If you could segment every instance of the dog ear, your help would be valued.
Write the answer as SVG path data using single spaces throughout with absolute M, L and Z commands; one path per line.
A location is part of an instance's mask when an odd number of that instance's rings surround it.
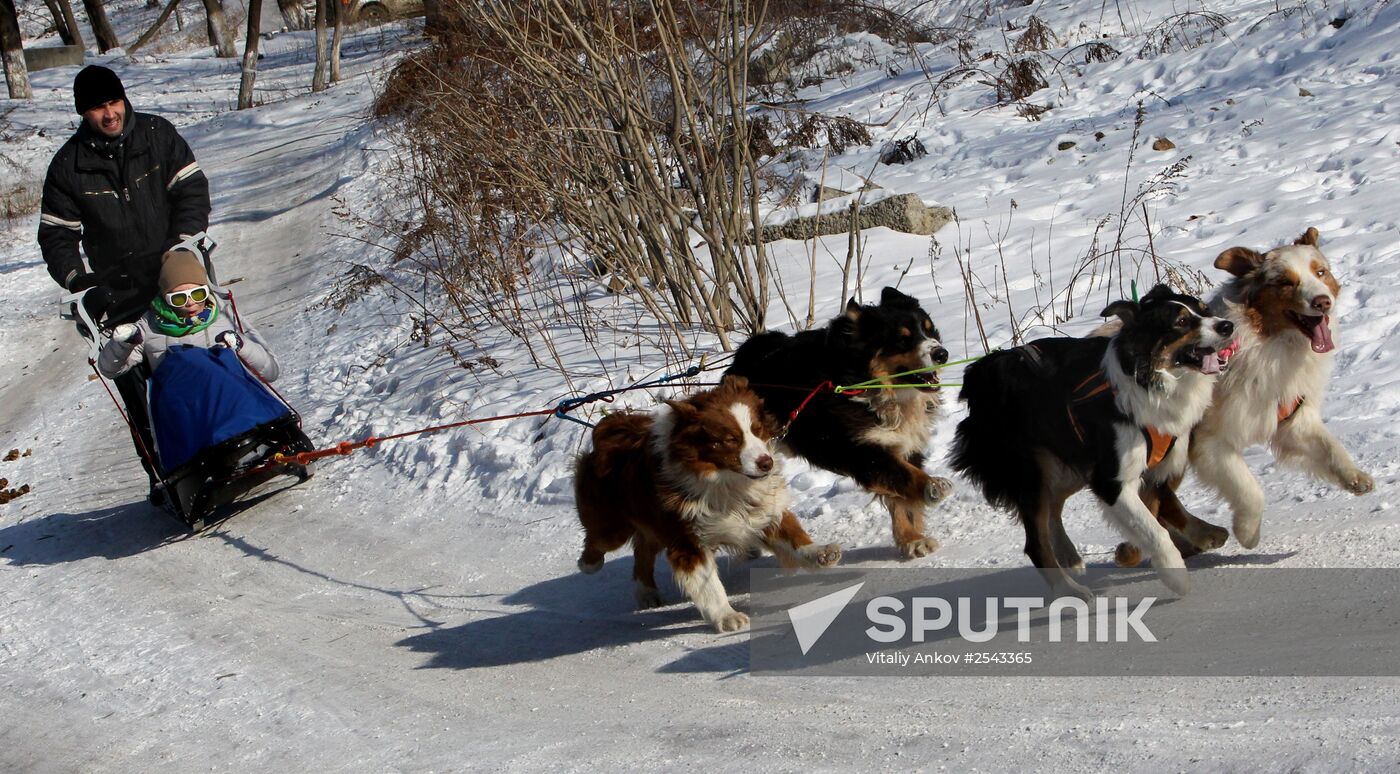
M 670 399 L 663 402 L 672 408 L 678 418 L 690 418 L 698 415 L 699 411 L 693 404 L 688 401 L 679 399 Z
M 1138 304 L 1127 300 L 1121 300 L 1112 303 L 1100 313 L 1100 317 L 1107 317 L 1116 316 L 1122 320 L 1125 324 L 1130 324 L 1134 321 L 1138 308 Z
M 744 391 L 749 389 L 749 381 L 745 376 L 730 374 L 724 376 L 721 382 L 721 388 L 736 391 Z
M 853 296 L 849 299 L 844 311 L 844 316 L 851 321 L 858 321 L 861 315 L 861 306 Z
M 882 289 L 880 304 L 881 306 L 902 307 L 912 307 L 917 306 L 917 300 L 910 296 L 901 292 L 894 288 L 888 286 Z
M 1256 251 L 1242 247 L 1232 247 L 1219 254 L 1215 260 L 1214 267 L 1225 271 L 1237 277 L 1245 276 L 1259 267 L 1263 262 L 1264 256 Z
M 1295 240 L 1294 245 L 1303 245 L 1317 247 L 1319 240 L 1319 233 L 1315 227 L 1308 227 L 1302 236 Z
M 1167 285 L 1163 283 L 1159 283 L 1152 288 L 1147 294 L 1142 297 L 1141 301 L 1145 303 L 1150 300 L 1154 301 L 1176 295 L 1174 291 Z

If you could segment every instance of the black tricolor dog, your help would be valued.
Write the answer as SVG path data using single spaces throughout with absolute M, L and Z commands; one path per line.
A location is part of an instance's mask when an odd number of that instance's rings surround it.
M 924 535 L 923 519 L 925 506 L 939 502 L 952 492 L 949 480 L 930 476 L 922 468 L 935 414 L 941 403 L 935 372 L 895 376 L 947 362 L 948 354 L 931 319 L 914 298 L 886 286 L 877 305 L 860 305 L 851 299 L 844 312 L 825 327 L 790 335 L 774 331 L 756 335 L 740 346 L 727 373 L 745 376 L 762 398 L 765 409 L 785 424 L 801 406 L 782 439 L 785 448 L 820 468 L 851 477 L 882 500 L 891 513 L 894 540 L 904 558 L 922 557 L 938 548 L 937 541 Z M 867 390 L 857 395 L 817 388 L 824 383 L 851 385 L 878 379 L 884 385 L 906 384 L 900 388 Z
M 1083 569 L 1083 561 L 1062 527 L 1061 510 L 1068 497 L 1086 486 L 1103 502 L 1107 517 L 1133 541 L 1147 549 L 1162 580 L 1179 594 L 1189 587 L 1180 553 L 1140 496 L 1141 484 L 1163 482 L 1184 472 L 1190 430 L 1200 419 L 1211 400 L 1213 376 L 1221 371 L 1221 350 L 1231 341 L 1233 323 L 1212 316 L 1200 300 L 1157 285 L 1138 303 L 1118 300 L 1101 313 L 1121 319 L 1121 328 L 1111 337 L 1041 339 L 1018 348 L 994 352 L 967 369 L 961 396 L 970 412 L 958 427 L 950 464 L 981 487 L 989 503 L 1014 511 L 1026 531 L 1025 552 L 1057 591 L 1086 597 L 1090 594 L 1064 571 Z

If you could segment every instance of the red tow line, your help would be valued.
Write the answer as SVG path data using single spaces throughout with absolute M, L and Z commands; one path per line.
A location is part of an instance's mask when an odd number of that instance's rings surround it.
M 786 422 L 775 437 L 780 439 L 786 435 L 791 425 L 808 404 L 821 392 L 827 390 L 836 390 L 833 381 L 828 380 L 822 382 L 810 391 L 802 401 L 790 414 Z M 843 390 L 843 394 L 855 395 L 860 394 L 865 390 L 855 389 Z
M 292 463 L 304 465 L 315 460 L 333 456 L 344 456 L 362 448 L 370 448 L 382 442 L 471 425 L 503 420 L 556 414 L 557 409 L 551 408 L 526 412 L 473 419 L 403 432 L 384 436 L 371 436 L 358 441 L 343 441 L 333 446 L 311 451 L 291 454 L 278 453 L 273 455 L 263 467 Z

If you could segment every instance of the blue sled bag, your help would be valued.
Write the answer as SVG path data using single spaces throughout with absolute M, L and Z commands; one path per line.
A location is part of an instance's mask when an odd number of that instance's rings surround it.
M 187 463 L 203 450 L 248 432 L 261 425 L 289 416 L 292 411 L 245 367 L 234 351 L 223 347 L 209 349 L 184 345 L 171 346 L 147 385 L 151 422 L 161 468 L 169 472 Z

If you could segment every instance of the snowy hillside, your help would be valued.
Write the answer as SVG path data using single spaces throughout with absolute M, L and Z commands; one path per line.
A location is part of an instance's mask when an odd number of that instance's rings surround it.
M 214 530 L 190 539 L 144 500 L 145 481 L 115 409 L 91 375 L 34 243 L 37 211 L 0 223 L 0 449 L 30 453 L 0 463 L 0 477 L 31 490 L 0 507 L 0 769 L 23 771 L 235 770 L 720 769 L 1386 769 L 1400 761 L 1400 681 L 1306 679 L 785 679 L 748 676 L 746 637 L 714 635 L 687 603 L 633 613 L 629 557 L 614 556 L 598 576 L 580 576 L 569 466 L 587 438 L 582 425 L 534 416 L 397 441 L 321 464 L 310 483 L 265 499 Z M 958 219 L 930 239 L 876 228 L 864 234 L 863 298 L 892 283 L 923 300 L 955 358 L 984 351 L 959 268 L 969 267 L 988 344 L 1095 326 L 1103 305 L 1166 270 L 1190 282 L 1219 283 L 1212 259 L 1229 246 L 1274 247 L 1315 226 L 1344 289 L 1336 316 L 1337 364 L 1324 416 L 1378 487 L 1360 499 L 1278 466 L 1260 449 L 1248 457 L 1270 497 L 1259 550 L 1228 544 L 1211 563 L 1295 567 L 1400 566 L 1400 517 L 1395 510 L 1400 383 L 1391 337 L 1400 327 L 1400 235 L 1394 219 L 1400 187 L 1400 131 L 1395 116 L 1400 5 L 1242 0 L 1195 7 L 1144 0 L 1113 6 L 1086 2 L 945 6 L 929 23 L 975 29 L 960 59 L 951 41 L 925 45 L 916 64 L 871 35 L 851 35 L 830 50 L 852 67 L 800 92 L 811 109 L 868 122 L 876 141 L 830 158 L 825 179 L 857 177 L 957 209 Z M 382 285 L 337 310 L 353 265 L 392 272 L 390 233 L 416 217 L 399 196 L 392 129 L 367 117 L 391 63 L 422 41 L 414 23 L 354 32 L 344 46 L 345 81 L 310 95 L 310 33 L 282 33 L 263 43 L 259 108 L 236 112 L 237 64 L 195 49 L 96 58 L 121 73 L 134 106 L 171 119 L 210 176 L 219 273 L 278 353 L 285 374 L 277 386 L 302 413 L 310 436 L 325 445 L 449 422 L 545 409 L 571 396 L 673 373 L 693 364 L 631 337 L 554 336 L 559 363 L 538 368 L 520 343 L 482 330 L 474 346 L 418 335 L 414 306 Z M 848 567 L 894 566 L 885 511 L 851 483 L 793 461 L 786 465 L 798 515 L 818 541 L 843 543 Z M 40 182 L 50 156 L 75 127 L 68 68 L 31 73 L 36 99 L 0 106 L 0 191 Z M 929 515 L 930 533 L 944 544 L 927 566 L 1022 566 L 1022 531 L 965 485 Z M 815 287 L 819 319 L 839 311 L 846 237 L 771 244 L 788 288 Z M 1034 15 L 1056 36 L 1042 60 L 1049 85 L 1024 99 L 1044 113 L 994 104 L 995 53 L 1009 53 Z M 1066 525 L 1092 563 L 1105 563 L 1118 538 L 1083 495 L 1066 510 Z M 942 458 L 960 413 L 952 395 L 929 450 L 932 470 L 948 475 Z M 914 135 L 929 154 L 903 166 L 878 164 L 882 145 Z M 1228 524 L 1228 513 L 1187 481 L 1183 498 L 1202 518 Z M 747 564 L 725 564 L 725 583 L 743 609 Z M 644 406 L 675 391 L 630 392 L 613 405 Z M 599 307 L 628 302 L 593 288 L 584 300 Z M 790 330 L 788 310 L 775 302 L 768 319 Z M 1086 62 L 1091 42 L 1112 47 Z M 462 367 L 484 355 L 497 365 Z

